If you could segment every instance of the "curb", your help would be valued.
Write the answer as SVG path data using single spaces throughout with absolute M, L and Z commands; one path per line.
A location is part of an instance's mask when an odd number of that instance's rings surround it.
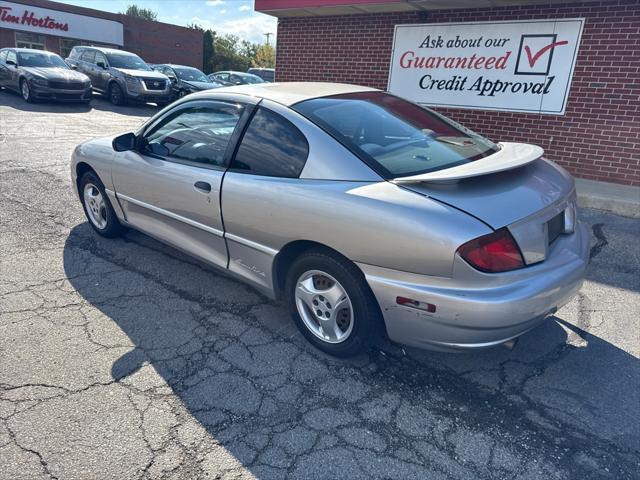
M 607 211 L 619 215 L 632 218 L 640 218 L 640 187 L 631 186 L 581 179 L 575 179 L 578 205 L 584 208 L 592 208 Z

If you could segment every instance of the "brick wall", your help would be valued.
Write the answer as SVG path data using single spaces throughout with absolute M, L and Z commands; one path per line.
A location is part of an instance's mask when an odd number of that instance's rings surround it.
M 339 81 L 386 89 L 394 28 L 396 24 L 584 17 L 586 20 L 565 115 L 560 116 L 443 108 L 438 110 L 495 141 L 518 141 L 538 144 L 545 149 L 547 158 L 556 161 L 578 177 L 640 186 L 640 0 L 609 0 L 603 1 L 535 6 L 430 11 L 427 21 L 420 20 L 418 12 L 352 15 L 323 17 L 280 18 L 278 25 L 277 81 Z

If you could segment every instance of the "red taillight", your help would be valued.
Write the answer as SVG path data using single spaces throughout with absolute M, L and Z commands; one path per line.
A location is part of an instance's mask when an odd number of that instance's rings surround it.
M 525 267 L 522 255 L 514 239 L 505 227 L 490 234 L 477 238 L 466 243 L 459 247 L 457 251 L 469 264 L 481 271 L 493 273 L 502 272 Z

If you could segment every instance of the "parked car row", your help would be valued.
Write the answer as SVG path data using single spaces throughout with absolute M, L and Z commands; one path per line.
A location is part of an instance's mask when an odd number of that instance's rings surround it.
M 152 102 L 162 107 L 190 93 L 232 85 L 263 83 L 274 79 L 274 69 L 249 69 L 257 74 L 231 71 L 216 72 L 207 76 L 197 68 L 182 65 L 168 64 L 149 65 L 136 54 L 116 49 L 91 46 L 76 46 L 71 51 L 67 59 L 63 60 L 59 55 L 46 51 L 22 48 L 5 48 L 0 50 L 0 86 L 16 91 L 28 102 L 43 99 L 90 103 L 93 91 L 104 95 L 115 105 L 121 105 L 127 102 Z

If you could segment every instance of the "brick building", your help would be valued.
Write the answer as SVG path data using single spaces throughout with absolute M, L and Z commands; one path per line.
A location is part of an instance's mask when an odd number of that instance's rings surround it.
M 135 17 L 112 13 L 45 0 L 16 0 L 8 1 L 0 0 L 0 48 L 11 46 L 46 49 L 66 57 L 74 45 L 99 45 L 122 49 L 136 53 L 146 61 L 152 63 L 177 63 L 201 68 L 203 55 L 202 34 L 196 30 L 166 23 L 150 21 Z
M 277 81 L 338 81 L 378 87 L 426 104 L 496 141 L 518 141 L 538 144 L 545 149 L 547 157 L 562 165 L 578 177 L 630 185 L 640 185 L 640 0 L 603 0 L 597 1 L 541 0 L 256 0 L 256 10 L 278 17 L 277 56 Z M 540 110 L 532 113 L 517 105 L 520 98 L 513 95 L 515 108 L 510 108 L 508 96 L 501 104 L 498 96 L 480 95 L 479 91 L 469 98 L 471 81 L 465 85 L 465 92 L 445 93 L 446 79 L 455 80 L 451 74 L 438 84 L 437 75 L 448 70 L 436 68 L 426 55 L 446 55 L 446 44 L 439 45 L 435 33 L 428 42 L 429 32 L 450 32 L 462 38 L 474 29 L 468 22 L 483 22 L 484 40 L 491 31 L 498 37 L 510 29 L 518 30 L 517 22 L 524 22 L 523 31 L 538 24 L 546 28 L 559 28 L 570 20 L 580 25 L 573 35 L 576 44 L 573 51 L 555 30 L 539 35 L 518 34 L 504 54 L 511 50 L 509 73 L 523 75 L 518 80 L 541 81 L 532 91 L 539 94 Z M 545 81 L 551 79 L 552 49 L 556 65 L 567 72 L 564 87 L 565 96 L 558 95 L 558 109 L 544 108 Z M 424 39 L 414 44 L 409 57 L 402 57 L 398 45 L 403 42 L 404 29 L 413 26 L 421 29 Z M 519 64 L 532 68 L 546 62 L 547 72 L 518 72 Z M 453 107 L 451 99 L 457 96 L 465 103 L 464 108 Z M 423 56 L 419 68 L 406 69 L 407 65 L 414 67 L 418 54 Z M 518 88 L 520 94 L 532 86 L 524 82 Z M 430 96 L 450 100 L 429 102 Z M 451 73 L 462 74 L 453 68 Z M 559 56 L 566 53 L 565 61 Z

